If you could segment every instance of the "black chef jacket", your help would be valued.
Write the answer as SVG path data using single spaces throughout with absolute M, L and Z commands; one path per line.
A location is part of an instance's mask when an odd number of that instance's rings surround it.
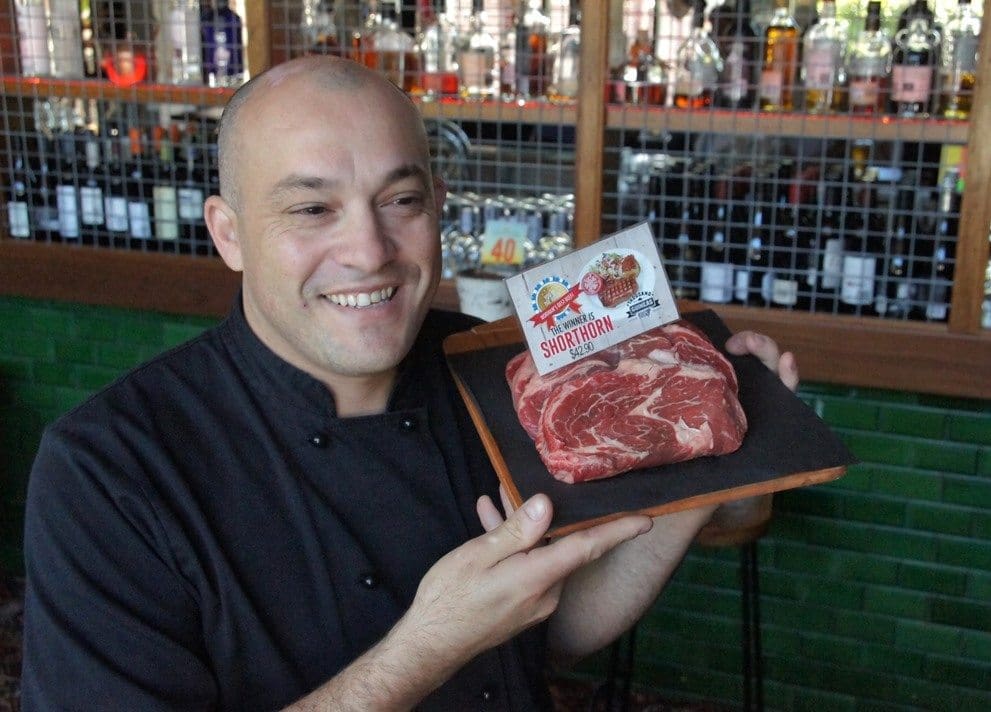
M 29 480 L 25 537 L 27 575 L 23 709 L 151 710 L 180 709 L 272 710 L 289 703 L 318 687 L 382 637 L 409 606 L 424 572 L 445 553 L 482 532 L 473 506 L 480 493 L 496 494 L 497 481 L 445 367 L 439 346 L 444 335 L 476 324 L 459 315 L 432 311 L 402 369 L 386 414 L 339 419 L 327 387 L 274 355 L 251 331 L 239 305 L 224 323 L 128 374 L 47 428 Z M 550 707 L 541 677 L 543 642 L 540 627 L 476 658 L 421 704 L 424 710 L 527 710 Z

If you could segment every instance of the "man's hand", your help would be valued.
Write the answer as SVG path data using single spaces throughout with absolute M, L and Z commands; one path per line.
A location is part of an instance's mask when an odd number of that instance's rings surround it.
M 794 354 L 790 352 L 781 353 L 777 344 L 774 340 L 767 336 L 753 331 L 746 330 L 733 334 L 726 342 L 725 347 L 728 352 L 735 355 L 751 354 L 755 356 L 773 372 L 778 375 L 784 384 L 793 391 L 797 388 L 799 381 L 799 374 L 796 360 Z

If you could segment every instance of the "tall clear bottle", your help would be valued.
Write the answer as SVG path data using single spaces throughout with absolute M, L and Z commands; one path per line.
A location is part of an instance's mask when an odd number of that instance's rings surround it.
M 6 204 L 8 225 L 8 236 L 15 238 L 31 238 L 30 203 L 30 191 L 34 189 L 32 173 L 28 162 L 23 140 L 18 138 L 18 143 L 9 168 L 9 178 L 7 200 Z
M 720 74 L 723 68 L 723 62 L 716 45 L 706 27 L 703 1 L 697 1 L 693 11 L 693 26 L 688 36 L 678 49 L 675 57 L 674 104 L 680 108 L 702 108 L 711 106 L 714 102 Z
M 50 76 L 60 78 L 82 78 L 86 75 L 84 69 L 80 17 L 78 0 L 47 0 L 50 59 Z
M 850 112 L 860 114 L 874 114 L 884 112 L 887 103 L 892 57 L 890 38 L 881 26 L 881 4 L 879 0 L 871 0 L 868 5 L 864 27 L 850 48 L 847 60 L 848 94 L 848 103 Z
M 761 111 L 794 111 L 794 97 L 798 68 L 800 39 L 798 26 L 790 10 L 788 0 L 775 0 L 775 8 L 764 34 L 764 53 L 759 90 Z
M 25 76 L 49 76 L 51 66 L 48 49 L 48 30 L 44 0 L 16 0 L 15 7 L 18 44 L 21 74 Z
M 806 111 L 810 113 L 827 113 L 835 109 L 838 98 L 836 94 L 845 83 L 845 56 L 848 34 L 848 22 L 837 17 L 834 0 L 823 0 L 817 22 L 808 28 L 803 38 L 802 77 L 805 91 L 804 103 Z
M 547 96 L 553 103 L 566 103 L 576 101 L 578 94 L 580 71 L 580 54 L 581 34 L 580 19 L 581 13 L 579 0 L 571 0 L 569 7 L 569 25 L 564 28 L 550 47 L 551 65 L 551 82 L 548 88 Z
M 760 42 L 751 24 L 751 0 L 727 0 L 721 5 L 713 8 L 709 16 L 711 32 L 723 61 L 723 69 L 720 77 L 717 104 L 724 107 L 746 109 L 753 108 L 756 92 L 756 77 L 760 62 Z
M 207 82 L 210 86 L 231 87 L 239 86 L 244 81 L 244 54 L 242 20 L 230 6 L 229 0 L 207 0 L 201 14 L 201 33 L 203 69 Z
M 304 0 L 302 7 L 302 17 L 300 23 L 300 33 L 302 37 L 303 45 L 302 53 L 309 55 L 323 55 L 342 56 L 342 49 L 332 0 Z
M 469 19 L 468 31 L 461 39 L 457 55 L 459 70 L 460 90 L 462 97 L 471 100 L 485 100 L 495 98 L 499 88 L 497 70 L 499 47 L 497 40 L 486 30 L 484 18 L 484 0 L 473 0 L 473 11 Z
M 908 25 L 895 34 L 893 45 L 890 112 L 894 114 L 907 117 L 928 115 L 932 101 L 932 96 L 937 63 L 936 52 L 940 36 L 924 17 L 915 17 Z
M 544 0 L 525 0 L 523 9 L 518 13 L 518 21 L 515 27 L 515 90 L 517 98 L 525 101 L 544 97 L 550 80 L 549 41 L 550 19 L 544 11 Z
M 203 83 L 202 59 L 202 39 L 200 25 L 201 10 L 199 0 L 169 0 L 164 26 L 159 28 L 159 34 L 167 36 L 167 49 L 169 53 L 167 62 L 159 61 L 159 75 L 163 68 L 167 70 L 169 83 L 183 85 L 197 85 Z
M 939 115 L 954 119 L 965 119 L 969 117 L 976 78 L 980 24 L 980 20 L 971 6 L 970 0 L 960 0 L 957 9 L 953 17 L 946 23 L 942 47 L 939 74 Z

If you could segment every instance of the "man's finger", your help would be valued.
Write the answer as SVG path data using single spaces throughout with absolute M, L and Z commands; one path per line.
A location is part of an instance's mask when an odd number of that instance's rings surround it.
M 502 524 L 504 520 L 502 516 L 488 495 L 483 495 L 478 500 L 476 506 L 476 510 L 481 524 L 486 532 L 490 532 Z
M 525 501 L 521 507 L 511 514 L 498 526 L 474 541 L 485 547 L 484 556 L 492 563 L 498 562 L 516 553 L 528 550 L 539 542 L 547 531 L 551 520 L 552 506 L 546 495 L 538 494 Z

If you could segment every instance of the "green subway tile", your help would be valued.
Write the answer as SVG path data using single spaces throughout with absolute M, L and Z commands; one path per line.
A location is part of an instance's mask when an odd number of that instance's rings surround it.
M 968 477 L 946 476 L 944 480 L 944 501 L 951 503 L 991 510 L 991 479 L 980 477 Z
M 818 690 L 809 690 L 807 691 L 797 691 L 794 695 L 791 709 L 795 712 L 856 712 L 857 699 L 855 696 L 837 693 L 829 693 Z
M 951 440 L 971 443 L 981 445 L 991 445 L 991 411 L 980 414 L 950 414 L 947 418 L 947 437 Z
M 860 643 L 853 658 L 865 669 L 908 676 L 916 676 L 922 673 L 926 657 L 922 652 L 904 650 L 888 645 L 866 644 Z
M 920 678 L 898 678 L 896 691 L 899 697 L 914 705 L 915 709 L 954 712 L 987 712 L 991 707 L 991 693 L 987 690 L 966 690 L 956 686 L 940 684 L 942 682 L 926 677 Z
M 822 686 L 826 689 L 854 695 L 859 698 L 876 697 L 879 690 L 889 687 L 896 677 L 875 671 L 861 669 L 852 662 L 847 666 L 829 666 L 822 670 Z
M 939 539 L 934 535 L 927 532 L 917 532 L 905 529 L 885 528 L 873 528 L 871 535 L 871 543 L 868 550 L 877 553 L 890 557 L 921 561 L 936 561 Z
M 829 634 L 809 632 L 801 636 L 801 655 L 806 658 L 813 664 L 829 663 L 842 665 L 850 663 L 851 660 L 856 659 L 860 645 L 859 642 Z
M 799 578 L 792 572 L 769 571 L 765 568 L 760 571 L 760 592 L 763 597 L 789 599 L 795 601 L 799 600 Z
M 770 656 L 765 656 L 764 665 L 764 670 L 767 677 L 779 680 L 786 680 L 796 688 L 803 687 L 817 689 L 822 684 L 823 666 L 810 664 L 794 653 L 782 656 L 778 655 Z
M 78 386 L 95 391 L 103 388 L 120 376 L 120 370 L 115 368 L 110 368 L 98 366 L 79 366 L 77 370 Z
M 133 319 L 126 326 L 126 330 L 122 335 L 130 344 L 139 344 L 160 347 L 162 341 L 163 323 L 161 319 L 157 319 L 152 317 L 147 318 Z
M 114 342 L 122 335 L 118 328 L 118 319 L 113 316 L 111 309 L 103 314 L 95 311 L 79 318 L 76 323 L 76 327 L 79 338 L 99 342 L 103 341 Z
M 782 570 L 804 572 L 826 571 L 834 568 L 836 554 L 827 548 L 811 547 L 781 542 L 774 547 L 774 567 Z
M 96 362 L 96 357 L 97 351 L 95 343 L 87 341 L 73 340 L 67 340 L 63 338 L 57 338 L 54 343 L 54 352 L 56 361 L 80 364 L 91 364 Z
M 938 543 L 937 561 L 945 565 L 975 568 L 984 571 L 991 571 L 991 541 L 978 540 L 965 538 L 942 538 Z
M 784 655 L 795 654 L 801 647 L 802 632 L 791 628 L 786 628 L 778 626 L 766 625 L 762 620 L 761 631 L 761 642 L 762 650 L 765 655 L 772 655 L 779 654 Z
M 864 592 L 864 610 L 876 613 L 919 620 L 929 620 L 932 612 L 932 597 L 926 593 L 879 586 L 868 586 Z
M 979 571 L 971 570 L 966 573 L 967 581 L 965 595 L 968 599 L 991 601 L 991 571 Z M 989 624 L 989 632 L 991 632 L 991 624 Z
M 945 412 L 937 410 L 920 410 L 898 406 L 894 407 L 885 407 L 879 408 L 878 425 L 881 431 L 895 434 L 921 437 L 933 439 L 938 439 L 943 437 L 947 419 Z
M 964 444 L 954 444 L 946 442 L 932 443 L 927 447 L 919 447 L 916 456 L 916 463 L 918 467 L 941 472 L 950 472 L 970 475 L 976 473 L 977 467 L 979 448 L 975 446 Z
M 877 427 L 878 411 L 876 407 L 857 401 L 840 400 L 829 398 L 821 398 L 822 410 L 819 416 L 831 426 L 845 429 L 874 431 Z
M 972 529 L 971 534 L 975 537 L 982 539 L 991 540 L 991 511 L 977 511 L 972 514 Z
M 844 550 L 871 551 L 874 547 L 876 532 L 873 527 L 861 523 L 836 520 L 818 519 L 814 526 L 810 526 L 808 537 L 808 543 L 825 547 Z
M 9 334 L 5 340 L 5 356 L 51 361 L 54 357 L 54 345 L 48 335 L 35 332 L 20 332 L 13 334 Z
M 932 611 L 932 621 L 938 624 L 948 625 L 975 630 L 987 630 L 991 622 L 991 602 L 985 601 L 975 601 L 957 598 L 938 596 L 933 600 Z
M 943 481 L 941 477 L 932 473 L 919 470 L 903 469 L 889 467 L 877 466 L 871 468 L 873 488 L 875 492 L 900 496 L 913 500 L 922 500 L 941 501 Z
M 942 683 L 962 687 L 978 689 L 991 689 L 991 662 L 961 661 L 962 660 L 931 656 L 927 659 L 925 672 L 930 679 L 938 680 Z
M 916 461 L 916 455 L 914 442 L 906 438 L 899 438 L 883 434 L 844 432 L 841 436 L 847 446 L 856 457 L 865 462 L 903 466 L 913 466 Z
M 59 362 L 45 362 L 39 361 L 34 364 L 34 381 L 39 384 L 43 384 L 64 387 L 71 387 L 76 385 L 77 381 L 77 365 L 71 363 Z
M 920 591 L 925 591 L 950 595 L 963 595 L 967 586 L 967 576 L 964 570 L 916 562 L 905 561 L 900 564 L 898 580 L 900 586 Z
M 822 606 L 791 602 L 781 599 L 774 601 L 774 605 L 763 605 L 761 609 L 761 619 L 765 624 L 806 631 L 830 631 L 833 623 L 834 612 Z
M 8 388 L 11 381 L 29 381 L 32 377 L 32 363 L 31 359 L 6 356 L 0 359 L 0 376 Z
M 991 661 L 991 630 L 962 630 L 959 634 L 959 643 L 958 652 L 960 657 L 987 661 Z
M 839 579 L 878 584 L 896 584 L 898 575 L 898 562 L 890 558 L 855 552 L 837 552 L 834 559 L 835 568 L 827 573 L 835 576 Z
M 914 708 L 894 702 L 890 702 L 870 699 L 859 699 L 856 708 L 857 712 L 918 712 Z
M 195 338 L 203 332 L 207 326 L 206 324 L 190 323 L 192 324 L 180 323 L 167 323 L 163 325 L 162 336 L 162 345 L 166 347 L 171 347 Z
M 973 510 L 960 507 L 942 506 L 937 504 L 914 502 L 908 502 L 906 516 L 906 523 L 908 527 L 937 533 L 964 536 L 971 534 L 974 528 L 975 514 Z
M 991 448 L 982 448 L 978 455 L 978 463 L 975 475 L 976 474 L 985 477 L 991 477 Z
M 928 652 L 934 652 L 948 654 L 959 649 L 961 638 L 961 633 L 959 628 L 915 620 L 902 619 L 895 622 L 894 644 L 900 648 Z
M 99 344 L 97 348 L 97 363 L 102 366 L 120 371 L 132 368 L 143 361 L 145 355 L 140 345 L 120 342 Z
M 862 608 L 865 585 L 858 583 L 841 580 L 807 577 L 798 588 L 800 601 L 838 608 L 854 609 L 858 610 Z
M 876 496 L 872 497 L 849 497 L 845 503 L 844 514 L 847 519 L 858 521 L 869 522 L 894 526 L 903 525 L 906 520 L 907 503 L 903 500 Z

